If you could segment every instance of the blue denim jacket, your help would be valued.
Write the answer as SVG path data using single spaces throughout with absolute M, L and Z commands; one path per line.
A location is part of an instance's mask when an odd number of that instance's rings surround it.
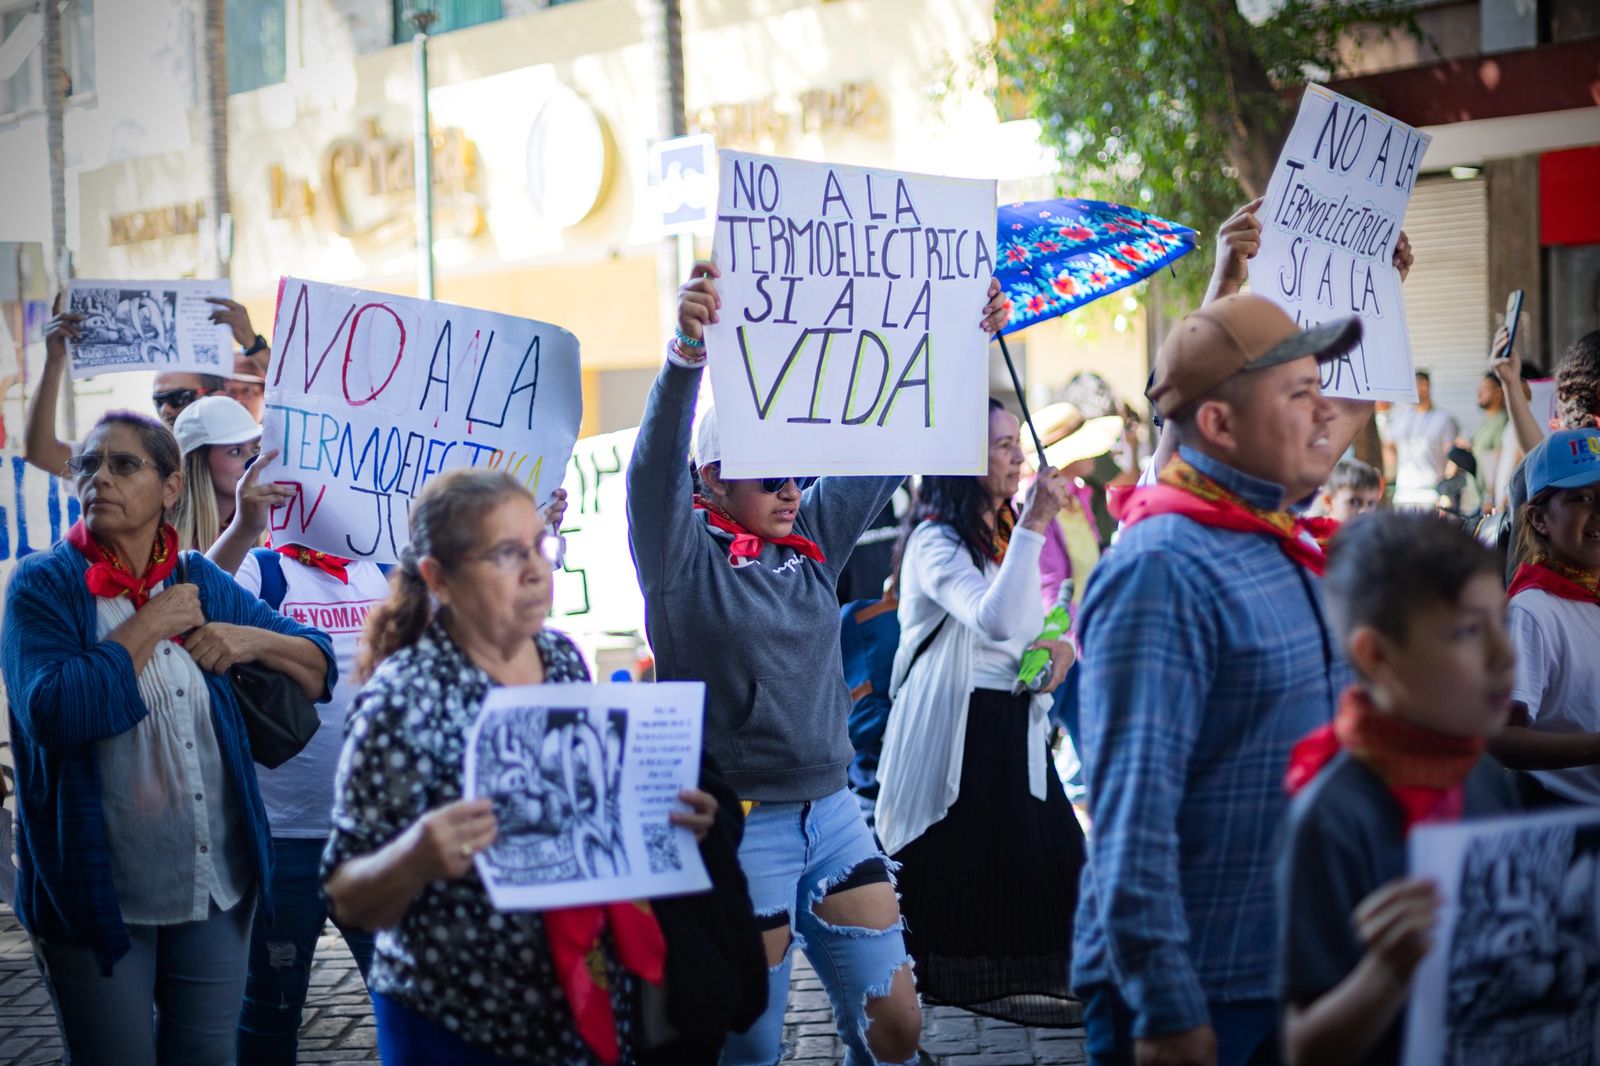
M 17 915 L 34 936 L 94 950 L 104 973 L 130 948 L 112 880 L 101 805 L 96 742 L 132 729 L 146 714 L 130 656 L 122 645 L 98 639 L 95 600 L 84 582 L 89 562 L 64 541 L 20 561 L 9 582 L 0 639 L 0 662 L 8 699 L 17 778 L 19 813 Z M 269 831 L 240 711 L 227 678 L 206 674 L 214 725 L 226 768 L 243 808 L 263 906 L 271 913 L 266 893 L 271 867 Z M 185 553 L 189 580 L 196 585 L 207 620 L 257 627 L 314 641 L 327 659 L 327 691 L 331 692 L 338 677 L 330 639 L 321 632 L 285 618 L 243 590 L 229 576 L 196 552 Z
M 1092 574 L 1080 612 L 1082 753 L 1094 826 L 1076 921 L 1073 981 L 1080 994 L 1103 984 L 1114 984 L 1135 1015 L 1134 1036 L 1154 1036 L 1209 1024 L 1207 1002 L 1270 1000 L 1275 996 L 1274 845 L 1287 804 L 1283 781 L 1293 743 L 1332 718 L 1337 697 L 1351 678 L 1321 604 L 1320 579 L 1288 559 L 1274 537 L 1209 528 L 1178 515 L 1159 515 L 1127 529 Z M 1187 448 L 1181 456 L 1203 473 L 1258 507 L 1278 508 L 1283 490 Z

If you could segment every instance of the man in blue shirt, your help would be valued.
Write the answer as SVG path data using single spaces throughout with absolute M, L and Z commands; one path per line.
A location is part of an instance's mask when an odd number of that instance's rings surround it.
M 1286 805 L 1283 781 L 1293 743 L 1328 720 L 1349 677 L 1325 618 L 1319 585 L 1320 552 L 1289 508 L 1319 488 L 1371 405 L 1341 406 L 1321 393 L 1319 364 L 1349 351 L 1360 337 L 1359 322 L 1349 318 L 1306 332 L 1263 296 L 1235 295 L 1212 302 L 1177 325 L 1160 352 L 1150 396 L 1178 434 L 1179 453 L 1163 470 L 1136 517 L 1090 579 L 1078 622 L 1083 674 L 1082 740 L 1094 831 L 1077 910 L 1073 984 L 1084 1000 L 1092 1063 L 1242 1064 L 1277 1061 L 1273 846 Z

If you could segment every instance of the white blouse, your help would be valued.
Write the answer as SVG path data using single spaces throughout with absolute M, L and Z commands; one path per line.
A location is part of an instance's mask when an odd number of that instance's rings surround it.
M 943 818 L 959 796 L 969 703 L 972 692 L 979 687 L 1009 690 L 1016 679 L 1022 653 L 1044 629 L 1039 564 L 1044 535 L 1019 527 L 1014 528 L 1003 564 L 974 567 L 969 552 L 945 526 L 927 522 L 910 536 L 902 568 L 898 614 L 902 628 L 890 691 L 892 702 L 878 772 L 880 791 L 875 813 L 876 828 L 886 853 L 894 855 Z M 1031 703 L 1028 741 L 1029 793 L 1044 801 L 1050 696 L 1036 695 Z M 937 628 L 937 636 L 912 669 L 915 652 Z
M 227 775 L 215 733 L 205 676 L 182 646 L 163 639 L 138 677 L 136 687 L 149 713 L 131 730 L 97 742 L 97 757 L 112 878 L 124 922 L 129 924 L 166 925 L 207 919 L 212 901 L 223 911 L 233 908 L 251 888 L 254 876 L 242 808 Z M 128 597 L 97 598 L 98 637 L 102 640 L 135 613 Z

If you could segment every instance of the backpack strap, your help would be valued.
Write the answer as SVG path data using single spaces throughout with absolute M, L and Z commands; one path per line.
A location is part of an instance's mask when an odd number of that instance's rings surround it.
M 261 576 L 261 584 L 259 598 L 274 610 L 279 610 L 287 592 L 287 585 L 281 564 L 281 556 L 273 549 L 261 547 L 251 548 L 250 555 L 256 560 Z

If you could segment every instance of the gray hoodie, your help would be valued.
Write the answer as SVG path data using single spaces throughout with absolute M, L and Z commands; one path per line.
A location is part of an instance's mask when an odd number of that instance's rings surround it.
M 818 563 L 789 548 L 767 544 L 756 562 L 737 568 L 729 563 L 730 534 L 715 529 L 693 507 L 688 455 L 701 371 L 667 363 L 652 388 L 627 473 L 630 545 L 646 604 L 647 630 L 660 680 L 702 680 L 707 686 L 704 745 L 741 799 L 780 802 L 815 800 L 844 788 L 853 751 L 846 728 L 851 703 L 842 670 L 836 582 L 858 538 L 885 505 L 904 478 L 824 478 L 804 493 L 794 532 L 817 543 L 827 561 Z

